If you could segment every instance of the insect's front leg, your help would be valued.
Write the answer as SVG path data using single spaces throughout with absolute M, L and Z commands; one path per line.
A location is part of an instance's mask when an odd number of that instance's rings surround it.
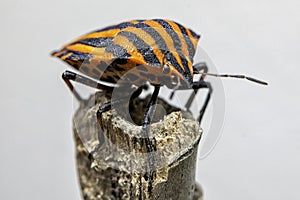
M 199 74 L 199 72 L 202 72 L 206 73 L 208 72 L 208 68 L 205 62 L 202 62 L 195 64 L 193 67 L 194 74 Z M 194 90 L 194 91 L 189 98 L 185 106 L 187 110 L 190 110 L 191 105 L 194 100 L 198 90 Z M 198 80 L 200 81 L 204 81 L 205 75 L 201 75 L 200 79 Z
M 212 87 L 211 87 L 210 83 L 204 81 L 205 77 L 206 76 L 202 74 L 199 80 L 199 81 L 194 82 L 192 87 L 193 87 L 194 92 L 191 94 L 185 106 L 188 111 L 190 111 L 190 109 L 191 105 L 195 98 L 198 91 L 198 89 L 204 88 L 208 88 L 209 90 L 203 106 L 202 107 L 200 111 L 200 114 L 198 118 L 200 124 L 205 111 L 210 99 L 212 91 Z M 206 63 L 205 62 L 202 62 L 195 64 L 193 67 L 194 74 L 200 74 L 201 72 L 206 73 L 208 72 L 208 68 Z
M 213 91 L 213 89 L 210 83 L 205 81 L 200 81 L 202 80 L 194 82 L 193 81 L 193 86 L 192 86 L 194 90 L 194 92 L 195 94 L 197 90 L 202 88 L 206 88 L 208 89 L 208 93 L 205 100 L 203 105 L 200 111 L 200 113 L 198 119 L 200 125 L 202 120 L 202 119 L 209 102 L 211 97 L 211 95 Z
M 201 62 L 197 63 L 193 66 L 194 74 L 197 74 L 202 71 L 202 72 L 206 73 L 208 72 L 208 68 L 206 63 L 204 62 Z M 202 74 L 201 79 L 204 80 L 205 75 L 204 77 Z

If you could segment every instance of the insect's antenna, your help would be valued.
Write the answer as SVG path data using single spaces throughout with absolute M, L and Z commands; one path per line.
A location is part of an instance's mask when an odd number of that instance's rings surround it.
M 253 82 L 264 85 L 268 85 L 268 83 L 261 80 L 260 80 L 250 77 L 243 75 L 238 75 L 222 74 L 218 74 L 208 73 L 202 72 L 198 72 L 198 74 L 206 75 L 210 76 L 219 77 L 226 77 L 233 78 L 246 79 Z

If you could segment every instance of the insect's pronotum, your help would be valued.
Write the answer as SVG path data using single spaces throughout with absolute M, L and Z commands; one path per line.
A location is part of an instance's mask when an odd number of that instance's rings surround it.
M 155 88 L 143 118 L 142 129 L 142 133 L 145 139 L 148 154 L 149 174 L 149 183 L 148 190 L 151 191 L 154 172 L 154 164 L 151 145 L 148 136 L 151 119 L 161 85 L 175 90 L 186 89 L 193 89 L 196 93 L 198 89 L 207 88 L 208 92 L 203 106 L 200 111 L 198 119 L 200 123 L 205 111 L 211 96 L 212 90 L 210 83 L 204 80 L 206 75 L 222 77 L 227 77 L 242 78 L 262 84 L 266 83 L 253 78 L 241 75 L 221 75 L 208 73 L 208 69 L 205 63 L 194 64 L 193 60 L 200 36 L 192 30 L 185 27 L 174 21 L 161 19 L 153 19 L 151 20 L 132 20 L 91 32 L 76 39 L 70 43 L 64 46 L 61 50 L 53 52 L 52 55 L 61 59 L 89 77 L 82 76 L 70 71 L 65 71 L 62 75 L 63 79 L 78 100 L 82 99 L 78 93 L 73 87 L 71 81 L 79 82 L 98 89 L 112 91 L 114 87 L 97 82 L 97 80 L 115 84 L 118 83 L 118 87 L 122 87 L 122 83 L 126 82 L 137 86 L 141 86 L 150 83 Z M 110 101 L 101 106 L 97 113 L 97 118 L 100 126 L 102 127 L 102 113 L 111 109 L 111 106 L 122 101 L 122 99 Z M 185 107 L 189 109 L 195 95 L 192 95 Z M 194 74 L 201 74 L 201 78 L 197 81 L 193 81 Z M 134 95 L 138 96 L 141 92 L 143 87 L 138 87 Z M 118 81 L 125 76 L 124 82 Z

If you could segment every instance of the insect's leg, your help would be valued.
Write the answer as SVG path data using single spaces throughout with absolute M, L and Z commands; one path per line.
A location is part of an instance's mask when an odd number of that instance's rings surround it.
M 208 104 L 210 100 L 211 95 L 213 91 L 213 89 L 210 83 L 209 82 L 201 81 L 201 80 L 193 83 L 193 89 L 196 90 L 197 90 L 201 88 L 206 88 L 208 89 L 208 93 L 205 100 L 203 105 L 200 111 L 200 113 L 198 118 L 199 124 L 201 124 L 202 119 Z
M 112 91 L 114 87 L 107 86 L 99 83 L 89 78 L 75 73 L 67 70 L 62 74 L 62 79 L 64 80 L 68 87 L 77 99 L 80 101 L 82 100 L 81 96 L 78 93 L 74 88 L 71 82 L 72 81 L 74 81 L 88 86 L 94 88 L 108 91 Z
M 202 71 L 206 73 L 208 72 L 208 68 L 205 62 L 201 62 L 199 63 L 198 63 L 193 66 L 194 74 L 198 74 L 201 70 Z M 187 110 L 190 110 L 191 105 L 196 95 L 198 90 L 194 90 L 194 91 L 189 98 L 185 106 Z M 204 81 L 205 76 L 203 74 L 200 79 L 200 81 Z
M 128 100 L 128 96 L 131 96 L 129 95 L 126 96 L 122 98 L 112 100 L 107 102 L 100 106 L 97 112 L 97 117 L 98 123 L 102 131 L 103 127 L 102 118 L 103 113 L 108 111 L 110 110 L 112 106 L 121 104 Z M 89 154 L 89 158 L 92 158 L 92 155 L 99 150 L 99 149 L 102 145 L 104 141 L 104 138 L 103 133 L 99 133 L 98 135 L 98 139 L 99 143 L 97 145 L 94 150 L 92 150 Z M 133 98 L 137 97 L 142 93 L 143 89 L 147 89 L 147 87 L 146 86 L 142 86 L 132 93 L 131 98 Z
M 208 68 L 206 63 L 204 62 L 199 62 L 201 63 L 197 63 L 193 66 L 194 74 L 198 74 L 201 70 L 202 71 L 206 73 L 208 72 Z M 204 80 L 204 77 L 203 78 Z
M 94 149 L 89 153 L 88 157 L 91 159 L 92 159 L 93 154 L 99 151 L 100 148 L 104 142 L 103 128 L 102 119 L 102 114 L 110 110 L 112 106 L 118 104 L 123 103 L 124 99 L 115 99 L 117 100 L 109 101 L 100 106 L 97 112 L 97 120 L 99 125 L 101 129 L 98 134 L 98 143 Z
M 137 89 L 137 90 L 132 93 L 132 95 L 130 94 L 125 96 L 122 98 L 115 99 L 107 102 L 100 106 L 97 112 L 97 119 L 99 124 L 101 128 L 103 128 L 102 123 L 102 114 L 110 110 L 112 106 L 117 105 L 123 103 L 124 103 L 125 100 L 128 100 L 128 97 L 131 95 L 131 97 L 132 99 L 138 97 L 146 87 L 144 86 L 142 86 Z
M 152 183 L 154 172 L 154 160 L 152 152 L 152 146 L 149 137 L 150 126 L 152 118 L 155 108 L 155 104 L 156 104 L 160 88 L 160 86 L 155 86 L 155 88 L 150 100 L 149 105 L 148 103 L 147 108 L 143 119 L 142 128 L 142 135 L 145 140 L 147 153 L 149 165 L 150 172 L 149 176 L 149 180 L 148 191 L 151 192 L 152 188 Z
M 199 74 L 200 71 L 202 71 L 206 73 L 208 72 L 208 68 L 205 62 L 202 62 L 195 64 L 193 67 L 194 74 Z M 188 111 L 189 110 L 193 100 L 195 97 L 196 93 L 192 93 L 185 107 L 186 107 Z M 171 93 L 169 97 L 170 100 L 172 100 L 175 94 L 176 90 L 175 88 Z M 204 80 L 205 75 L 202 75 L 200 79 L 200 80 Z

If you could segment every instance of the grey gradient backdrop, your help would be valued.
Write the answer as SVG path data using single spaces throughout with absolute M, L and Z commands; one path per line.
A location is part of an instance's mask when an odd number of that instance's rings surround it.
M 226 97 L 226 117 L 221 138 L 213 152 L 203 160 L 199 160 L 197 170 L 197 179 L 203 186 L 206 200 L 221 200 L 285 199 L 294 200 L 300 199 L 299 186 L 300 170 L 300 105 L 299 73 L 300 53 L 300 4 L 298 0 L 275 1 L 267 0 L 244 0 L 180 1 L 176 0 L 126 1 L 79 1 L 55 0 L 49 1 L 27 0 L 1 0 L 0 5 L 0 53 L 1 61 L 0 84 L 1 93 L 0 116 L 0 199 L 6 200 L 25 199 L 31 200 L 44 199 L 81 199 L 76 175 L 71 120 L 73 110 L 72 97 L 59 76 L 66 67 L 63 63 L 49 57 L 49 52 L 76 37 L 91 30 L 128 19 L 145 18 L 169 18 L 191 27 L 202 35 L 200 43 L 213 60 L 220 72 L 243 73 L 263 78 L 271 84 L 267 87 L 259 87 L 245 81 L 223 80 Z

